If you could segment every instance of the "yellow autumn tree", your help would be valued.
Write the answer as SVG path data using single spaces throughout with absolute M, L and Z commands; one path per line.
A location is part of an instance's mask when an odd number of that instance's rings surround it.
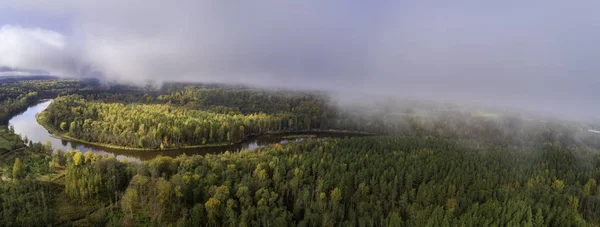
M 79 166 L 82 162 L 82 156 L 81 152 L 77 151 L 76 151 L 73 157 L 73 161 L 76 166 Z
M 23 166 L 22 162 L 20 158 L 16 158 L 12 169 L 13 179 L 22 179 L 25 175 L 25 170 L 23 167 Z

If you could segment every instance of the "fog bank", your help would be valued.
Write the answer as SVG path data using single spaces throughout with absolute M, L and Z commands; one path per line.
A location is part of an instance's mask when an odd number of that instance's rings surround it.
M 486 3 L 475 1 L 454 1 L 450 3 L 412 3 L 385 1 L 376 3 L 304 1 L 298 2 L 267 1 L 230 3 L 221 1 L 145 1 L 10 0 L 0 4 L 0 15 L 3 11 L 39 18 L 69 18 L 63 25 L 48 28 L 47 24 L 29 23 L 24 27 L 13 21 L 0 29 L 0 66 L 31 70 L 41 70 L 53 75 L 72 76 L 97 76 L 112 80 L 141 84 L 148 82 L 177 81 L 240 83 L 262 86 L 328 90 L 346 93 L 379 95 L 477 103 L 494 106 L 511 107 L 578 117 L 593 117 L 600 111 L 597 99 L 600 95 L 600 65 L 595 62 L 600 56 L 600 46 L 596 44 L 600 37 L 600 2 L 586 0 L 574 2 L 549 1 Z

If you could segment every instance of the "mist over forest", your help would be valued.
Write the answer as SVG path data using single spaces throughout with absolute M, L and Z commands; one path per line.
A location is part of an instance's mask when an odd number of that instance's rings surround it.
M 264 87 L 280 87 L 296 89 L 314 89 L 354 94 L 354 98 L 366 94 L 481 104 L 501 108 L 513 108 L 577 118 L 594 118 L 600 110 L 595 100 L 598 95 L 598 65 L 594 61 L 600 53 L 595 44 L 599 34 L 594 28 L 599 20 L 596 10 L 600 6 L 595 1 L 528 3 L 510 1 L 502 3 L 483 3 L 472 1 L 458 1 L 451 3 L 416 3 L 385 1 L 376 3 L 324 3 L 319 1 L 240 3 L 178 1 L 166 4 L 158 1 L 106 1 L 91 3 L 69 0 L 47 2 L 37 0 L 11 1 L 0 3 L 5 12 L 0 21 L 6 21 L 0 30 L 0 65 L 23 75 L 31 71 L 43 71 L 53 75 L 72 77 L 95 77 L 136 84 L 159 83 L 166 81 L 240 83 Z
M 105 0 L 1 0 L 0 5 L 0 226 L 445 226 L 600 226 L 600 63 L 600 29 L 600 1 L 517 1 L 485 2 L 466 0 L 447 2 L 386 1 L 354 2 L 308 0 L 293 2 L 271 0 L 240 2 L 215 1 Z

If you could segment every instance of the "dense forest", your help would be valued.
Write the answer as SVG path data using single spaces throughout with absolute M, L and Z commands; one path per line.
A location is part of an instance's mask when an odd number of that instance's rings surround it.
M 11 127 L 1 126 L 0 141 L 7 145 L 0 148 L 0 226 L 296 226 L 600 226 L 600 134 L 588 132 L 585 124 L 478 112 L 469 109 L 408 107 L 354 108 L 335 106 L 325 93 L 267 90 L 235 86 L 168 84 L 160 88 L 138 88 L 118 85 L 106 86 L 82 81 L 14 81 L 0 90 L 12 91 L 11 100 L 20 100 L 31 92 L 37 92 L 24 107 L 40 99 L 58 97 L 37 119 L 53 130 L 81 140 L 130 147 L 168 148 L 193 145 L 231 143 L 250 135 L 281 131 L 326 130 L 361 131 L 374 136 L 339 139 L 316 139 L 282 145 L 278 144 L 256 150 L 203 155 L 168 157 L 159 156 L 149 161 L 134 163 L 89 152 L 53 150 L 50 143 L 35 143 L 15 134 Z M 8 98 L 2 98 L 6 109 L 24 109 Z M 67 82 L 63 91 L 51 93 L 40 87 L 47 83 L 47 90 Z
M 344 114 L 329 101 L 326 95 L 297 92 L 290 92 L 247 89 L 204 88 L 197 86 L 184 86 L 173 92 L 174 86 L 169 86 L 159 91 L 148 92 L 162 94 L 154 96 L 149 94 L 131 93 L 127 96 L 119 95 L 124 101 L 114 102 L 115 95 L 98 94 L 85 96 L 75 95 L 58 97 L 37 119 L 52 128 L 82 141 L 133 148 L 163 149 L 212 144 L 222 144 L 238 142 L 250 135 L 257 135 L 276 132 L 292 132 L 316 130 L 328 130 L 357 131 L 373 133 L 384 133 L 383 122 L 352 121 L 348 118 L 343 118 Z
M 597 150 L 584 147 L 566 147 L 557 143 L 547 143 L 536 147 L 510 148 L 475 142 L 411 136 L 388 136 L 343 139 L 298 143 L 252 151 L 201 156 L 161 157 L 139 164 L 120 162 L 113 158 L 75 151 L 55 152 L 51 155 L 33 155 L 14 161 L 14 166 L 5 168 L 12 178 L 1 186 L 1 223 L 8 225 L 36 225 L 42 223 L 129 226 L 149 225 L 164 226 L 170 223 L 179 226 L 329 226 L 337 224 L 365 226 L 473 226 L 496 225 L 541 226 L 580 226 L 597 223 L 600 217 L 600 187 L 597 183 L 600 175 L 600 157 Z M 95 208 L 74 220 L 56 213 L 62 210 L 59 206 L 78 206 Z M 30 148 L 36 154 L 47 150 L 42 144 Z M 58 177 L 43 178 L 44 173 Z
M 168 91 L 172 88 L 161 91 L 168 94 L 155 97 L 146 93 L 142 95 L 139 91 L 126 96 L 118 95 L 126 101 L 116 102 L 111 101 L 114 95 L 106 92 L 88 96 L 75 95 L 63 96 L 55 99 L 45 111 L 38 115 L 38 120 L 50 129 L 67 136 L 82 141 L 105 145 L 131 148 L 162 149 L 207 145 L 229 144 L 241 141 L 250 135 L 258 135 L 277 132 L 295 132 L 315 130 L 327 130 L 361 132 L 372 134 L 384 134 L 430 136 L 454 139 L 470 139 L 486 141 L 502 145 L 531 145 L 551 141 L 558 141 L 564 144 L 585 145 L 600 149 L 600 142 L 596 136 L 581 128 L 586 125 L 578 125 L 571 122 L 535 119 L 526 119 L 517 115 L 500 115 L 484 114 L 468 110 L 441 109 L 429 112 L 406 112 L 402 109 L 391 110 L 373 109 L 348 109 L 334 105 L 325 95 L 294 93 L 284 93 L 280 91 L 211 89 L 182 87 L 176 92 Z M 188 97 L 199 97 L 194 99 Z

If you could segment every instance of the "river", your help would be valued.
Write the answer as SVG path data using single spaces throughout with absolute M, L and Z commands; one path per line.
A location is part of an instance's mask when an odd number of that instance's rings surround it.
M 57 138 L 53 137 L 51 133 L 38 123 L 35 117 L 36 114 L 46 109 L 53 100 L 46 100 L 30 107 L 22 113 L 10 119 L 9 124 L 14 126 L 15 133 L 27 137 L 30 141 L 45 143 L 48 139 L 52 144 L 54 149 L 58 148 L 64 151 L 70 149 L 85 152 L 90 151 L 96 153 L 113 156 L 120 160 L 127 159 L 128 161 L 137 162 L 149 160 L 159 155 L 175 157 L 184 154 L 191 155 L 195 154 L 222 153 L 226 151 L 238 151 L 242 149 L 246 149 L 253 150 L 261 147 L 268 146 L 278 143 L 283 144 L 291 142 L 300 142 L 305 140 L 303 138 L 287 139 L 283 137 L 291 134 L 285 134 L 267 135 L 250 138 L 240 143 L 227 146 L 210 147 L 161 151 L 163 150 L 151 151 L 136 151 L 106 148 Z M 305 134 L 316 135 L 316 138 L 327 138 L 331 137 L 340 138 L 348 136 L 358 136 L 361 134 L 336 132 L 310 132 Z M 298 133 L 293 134 L 298 136 Z

